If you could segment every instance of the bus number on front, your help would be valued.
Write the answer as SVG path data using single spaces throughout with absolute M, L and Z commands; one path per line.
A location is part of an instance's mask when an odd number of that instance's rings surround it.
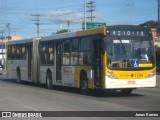
M 145 36 L 145 32 L 143 31 L 138 31 L 124 30 L 112 30 L 114 31 L 109 31 L 111 32 L 111 36 Z
M 138 78 L 141 77 L 143 77 L 143 74 L 135 74 L 134 76 Z

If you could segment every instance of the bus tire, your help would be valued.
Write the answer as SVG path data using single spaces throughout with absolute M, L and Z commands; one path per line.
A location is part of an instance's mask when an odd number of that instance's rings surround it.
M 19 69 L 17 69 L 17 83 L 20 83 L 18 84 L 22 83 L 21 78 L 21 74 Z
M 48 72 L 47 75 L 46 80 L 46 84 L 48 89 L 52 89 L 53 88 L 52 81 L 52 77 L 51 72 Z
M 122 94 L 127 95 L 131 95 L 133 89 L 122 89 L 121 92 Z
M 81 75 L 80 81 L 80 85 L 81 93 L 85 95 L 88 95 L 89 94 L 88 81 L 87 77 L 84 73 L 83 75 Z

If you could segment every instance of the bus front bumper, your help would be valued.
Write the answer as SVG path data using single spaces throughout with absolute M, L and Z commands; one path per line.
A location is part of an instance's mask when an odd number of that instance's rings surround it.
M 156 75 L 154 76 L 149 78 L 141 79 L 113 79 L 106 76 L 105 75 L 105 80 L 104 89 L 115 89 L 130 88 L 136 88 L 151 87 L 155 87 L 156 85 Z

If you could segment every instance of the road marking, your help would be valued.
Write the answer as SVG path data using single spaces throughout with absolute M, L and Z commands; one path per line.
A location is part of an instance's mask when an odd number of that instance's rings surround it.
M 39 110 L 32 107 L 24 105 L 22 105 L 23 107 L 28 108 L 34 110 Z

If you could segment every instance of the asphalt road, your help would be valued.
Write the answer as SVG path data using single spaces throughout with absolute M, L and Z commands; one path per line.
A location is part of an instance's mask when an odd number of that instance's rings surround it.
M 81 95 L 78 89 L 70 89 L 61 87 L 57 87 L 52 90 L 49 90 L 44 87 L 46 86 L 36 86 L 29 83 L 18 84 L 13 80 L 1 79 L 0 82 L 0 111 L 160 111 L 160 89 L 152 88 L 139 89 L 135 90 L 131 96 L 126 96 L 122 95 L 119 91 L 99 91 L 89 96 Z M 136 118 L 136 120 L 142 120 L 140 119 L 150 120 L 154 120 L 159 118 Z M 83 119 L 81 118 L 66 118 L 62 117 L 64 118 L 54 118 L 55 119 L 62 119 L 67 120 L 76 119 Z M 107 119 L 105 118 L 93 118 L 89 117 L 91 118 L 84 118 L 87 119 L 91 120 L 93 119 L 97 120 L 97 119 L 101 120 L 102 119 L 106 120 Z M 124 118 L 112 118 L 114 117 L 110 118 L 106 118 L 108 119 L 115 120 L 123 120 Z M 8 118 L 0 118 L 0 120 L 8 120 Z M 43 118 L 44 120 L 53 119 L 53 118 Z M 126 119 L 131 120 L 135 118 L 133 118 L 125 118 Z M 33 120 L 37 118 L 32 118 Z M 15 120 L 19 119 L 15 118 Z M 28 118 L 24 118 L 22 119 L 26 119 Z M 39 120 L 40 118 L 36 119 Z

